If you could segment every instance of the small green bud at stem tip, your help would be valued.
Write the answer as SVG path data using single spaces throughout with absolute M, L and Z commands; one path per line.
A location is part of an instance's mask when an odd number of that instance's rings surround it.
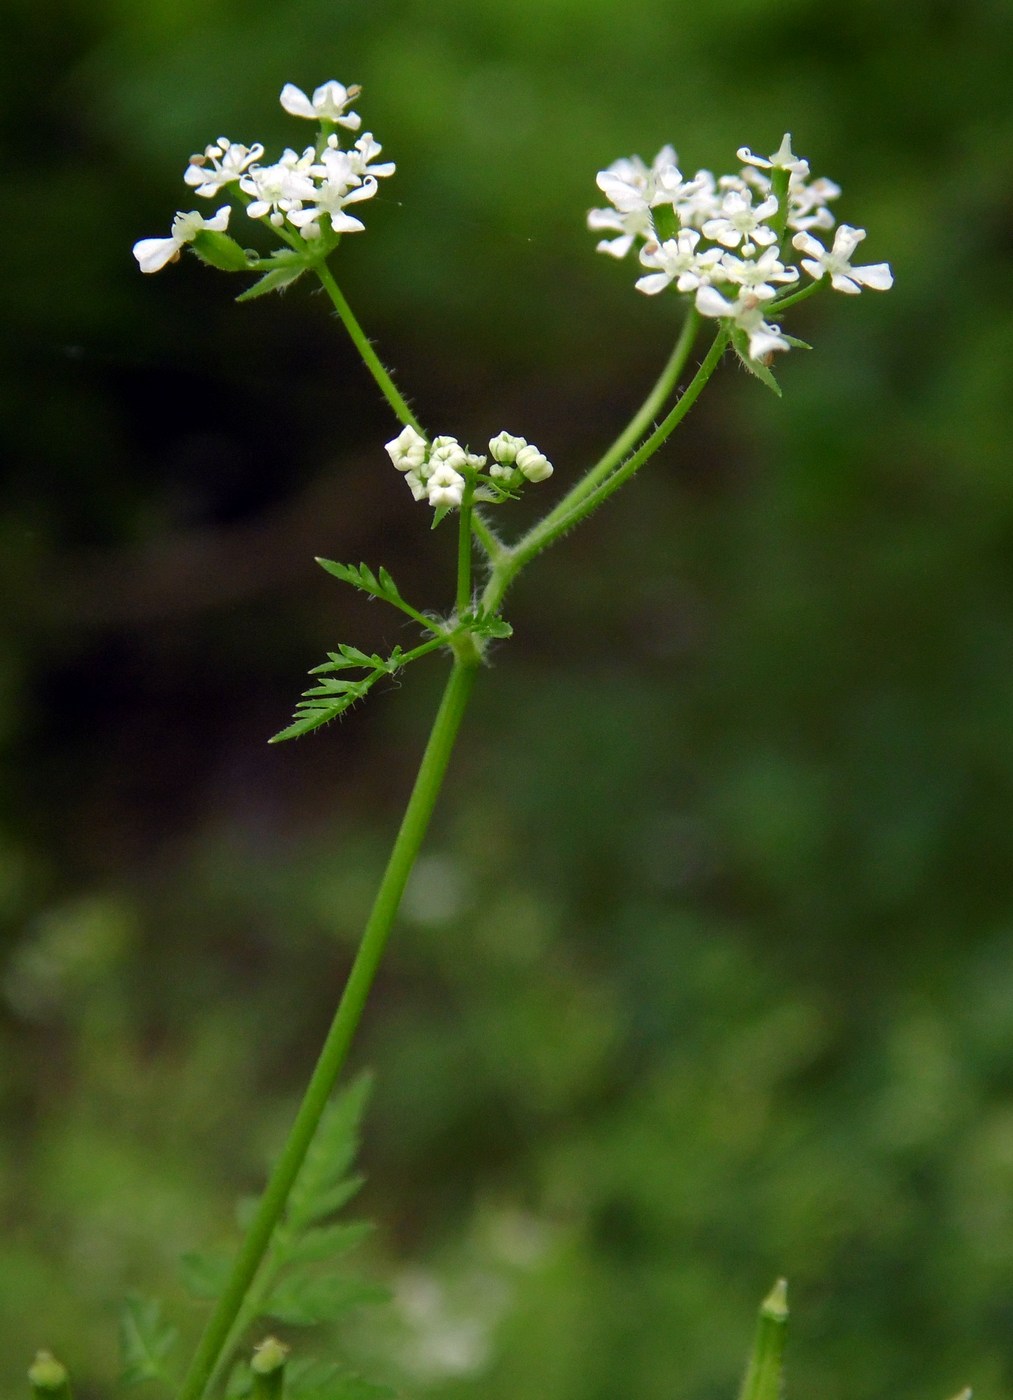
M 69 1400 L 70 1394 L 69 1376 L 65 1367 L 48 1351 L 40 1350 L 28 1372 L 28 1377 L 34 1395 L 42 1400 L 54 1400 L 54 1397 L 60 1397 L 64 1400 Z
M 274 1337 L 269 1337 L 255 1347 L 251 1365 L 253 1376 L 253 1400 L 281 1400 L 284 1382 L 284 1370 L 290 1348 Z
M 779 1279 L 761 1305 L 761 1311 L 764 1316 L 781 1321 L 786 1319 L 789 1311 L 787 1301 L 787 1280 Z
M 783 1357 L 788 1313 L 786 1280 L 780 1279 L 761 1304 L 753 1347 L 740 1393 L 740 1400 L 781 1400 L 783 1389 Z

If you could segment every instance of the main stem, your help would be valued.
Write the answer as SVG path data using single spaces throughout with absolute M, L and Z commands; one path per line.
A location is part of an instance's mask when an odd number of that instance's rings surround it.
M 207 1324 L 177 1400 L 200 1400 L 228 1341 L 229 1334 L 266 1251 L 341 1070 L 361 1017 L 410 873 L 424 838 L 477 672 L 477 663 L 455 659 L 424 753 L 407 807 L 333 1022 L 288 1137 L 233 1266 L 232 1273 Z

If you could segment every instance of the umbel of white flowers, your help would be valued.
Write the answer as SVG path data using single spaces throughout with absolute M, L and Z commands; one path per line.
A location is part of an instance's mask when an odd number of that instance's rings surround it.
M 687 179 L 682 173 L 673 147 L 665 145 L 649 167 L 637 156 L 621 159 L 597 174 L 597 185 L 612 207 L 589 211 L 588 226 L 607 235 L 597 243 L 597 250 L 622 259 L 635 247 L 643 273 L 634 284 L 643 293 L 654 296 L 670 288 L 692 299 L 700 315 L 724 320 L 745 338 L 751 359 L 764 362 L 772 352 L 788 350 L 793 342 L 765 315 L 782 291 L 800 282 L 800 268 L 789 261 L 787 244 L 802 253 L 800 267 L 813 280 L 827 279 L 834 290 L 856 295 L 863 287 L 884 291 L 893 285 L 893 275 L 887 263 L 856 266 L 850 260 L 867 233 L 845 224 L 838 227 L 829 251 L 813 232 L 833 229 L 836 221 L 828 205 L 842 190 L 828 178 L 809 179 L 809 162 L 793 154 L 789 133 L 770 157 L 755 156 L 746 146 L 738 149 L 739 172 L 718 177 L 706 169 Z
M 299 152 L 288 147 L 274 163 L 263 164 L 264 147 L 260 142 L 247 147 L 222 136 L 191 157 L 182 178 L 198 197 L 210 199 L 228 198 L 241 205 L 249 218 L 268 222 L 290 241 L 293 234 L 305 240 L 318 240 L 325 231 L 338 235 L 363 230 L 364 224 L 347 209 L 376 195 L 379 180 L 395 172 L 394 162 L 376 162 L 382 148 L 369 131 L 358 137 L 348 150 L 342 148 L 337 128 L 358 132 L 362 118 L 346 109 L 362 89 L 330 81 L 315 89 L 311 98 L 292 84 L 285 84 L 279 99 L 287 113 L 319 123 L 322 139 Z M 209 220 L 198 212 L 176 213 L 169 238 L 141 239 L 132 250 L 142 272 L 151 273 L 179 259 L 181 249 L 205 231 L 224 233 L 233 207 L 227 203 Z
M 503 431 L 489 441 L 489 453 L 493 461 L 486 471 L 488 456 L 471 453 L 452 436 L 438 436 L 430 442 L 411 426 L 405 426 L 398 436 L 384 445 L 394 466 L 402 472 L 415 500 L 426 500 L 435 508 L 447 509 L 461 506 L 470 476 L 474 484 L 475 501 L 497 502 L 514 495 L 525 482 L 542 482 L 552 475 L 553 466 L 539 449 L 521 437 Z

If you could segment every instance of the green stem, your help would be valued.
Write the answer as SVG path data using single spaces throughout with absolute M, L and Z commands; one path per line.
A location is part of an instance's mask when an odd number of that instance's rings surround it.
M 472 526 L 473 498 L 475 486 L 473 479 L 469 478 L 466 483 L 459 512 L 458 556 L 457 570 L 456 609 L 459 618 L 470 609 L 471 603 L 472 545 Z
M 640 440 L 657 418 L 664 404 L 668 399 L 689 355 L 700 324 L 699 314 L 690 306 L 672 352 L 655 384 L 634 417 L 609 448 L 555 509 L 565 514 L 607 476 L 622 459 Z
M 424 838 L 474 682 L 477 665 L 459 660 L 453 665 L 402 822 L 333 1021 L 293 1125 L 232 1268 L 232 1272 L 209 1321 L 179 1393 L 179 1400 L 201 1400 L 233 1325 L 265 1253 L 345 1060 L 378 968 L 408 878 Z
M 505 556 L 507 549 L 482 517 L 478 510 L 472 510 L 471 527 L 474 535 L 491 561 L 495 562 Z
M 394 412 L 400 421 L 425 436 L 423 429 L 395 385 L 390 375 L 377 356 L 335 280 L 325 261 L 314 262 L 314 268 L 338 315 L 356 347 Z
M 494 566 L 481 601 L 482 611 L 490 613 L 497 612 L 513 579 L 530 561 L 595 509 L 631 477 L 661 446 L 690 410 L 719 363 L 729 338 L 729 331 L 722 325 L 707 354 L 690 383 L 670 412 L 633 454 L 588 492 L 573 491 L 518 541 L 505 558 Z

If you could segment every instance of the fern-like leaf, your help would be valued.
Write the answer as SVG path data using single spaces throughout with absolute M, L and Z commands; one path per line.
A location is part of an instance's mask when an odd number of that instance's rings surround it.
M 163 1320 L 159 1302 L 134 1295 L 128 1299 L 121 1314 L 119 1328 L 123 1383 L 132 1385 L 150 1381 L 157 1381 L 171 1388 L 175 1385 L 176 1376 L 166 1360 L 178 1341 L 178 1330 Z

